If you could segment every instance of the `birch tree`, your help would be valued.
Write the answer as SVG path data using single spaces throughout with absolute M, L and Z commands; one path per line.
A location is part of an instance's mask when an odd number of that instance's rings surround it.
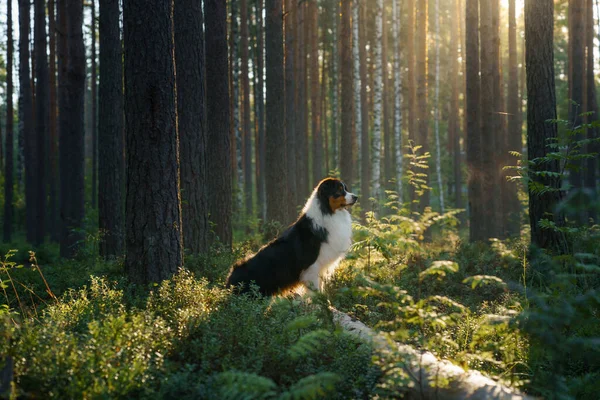
M 392 0 L 393 14 L 393 35 L 394 41 L 393 45 L 394 61 L 394 79 L 395 83 L 394 88 L 394 158 L 395 171 L 396 189 L 399 201 L 401 204 L 403 199 L 402 192 L 402 176 L 403 172 L 402 143 L 402 112 L 401 108 L 402 98 L 402 77 L 400 69 L 400 56 L 401 50 L 399 38 L 400 26 L 400 8 L 398 5 L 399 0 Z
M 435 85 L 434 104 L 435 134 L 436 156 L 436 170 L 438 185 L 440 207 L 442 214 L 444 211 L 444 196 L 442 178 L 441 165 L 440 124 L 439 96 L 440 92 L 440 43 L 441 39 L 440 35 L 439 16 L 439 0 L 435 0 L 434 19 L 435 17 L 435 52 L 436 56 L 435 67 Z
M 375 73 L 374 96 L 374 122 L 373 131 L 372 154 L 372 169 L 371 182 L 373 197 L 378 200 L 380 196 L 380 188 L 381 170 L 380 166 L 381 160 L 381 141 L 382 119 L 383 70 L 382 59 L 382 47 L 383 7 L 383 0 L 377 0 L 376 7 L 376 21 L 374 54 L 375 60 Z

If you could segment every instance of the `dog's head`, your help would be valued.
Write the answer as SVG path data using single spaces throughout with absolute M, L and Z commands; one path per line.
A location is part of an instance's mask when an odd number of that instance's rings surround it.
M 339 210 L 349 207 L 355 204 L 358 198 L 357 196 L 349 192 L 348 191 L 346 185 L 341 180 L 332 178 L 326 178 L 320 182 L 317 188 L 317 197 L 319 201 L 321 210 L 325 214 L 332 214 Z

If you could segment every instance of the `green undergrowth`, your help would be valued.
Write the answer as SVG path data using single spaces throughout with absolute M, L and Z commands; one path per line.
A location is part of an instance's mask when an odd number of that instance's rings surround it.
M 11 355 L 15 363 L 12 395 L 25 398 L 134 398 L 193 399 L 284 398 L 305 399 L 330 398 L 366 398 L 373 391 L 381 372 L 371 361 L 372 351 L 370 346 L 345 333 L 333 324 L 324 296 L 314 298 L 309 302 L 293 298 L 264 299 L 257 296 L 236 296 L 216 284 L 185 270 L 147 292 L 126 284 L 114 264 L 98 263 L 96 273 L 104 268 L 104 277 L 86 275 L 80 271 L 81 286 L 65 290 L 57 296 L 51 290 L 29 305 L 22 295 L 26 290 L 16 289 L 22 304 L 11 295 L 12 286 L 3 275 L 4 302 L 0 317 L 0 361 Z M 17 267 L 5 263 L 3 268 L 11 268 L 12 282 L 34 280 L 31 273 L 36 272 L 39 280 L 46 279 L 51 288 L 54 280 L 50 267 L 37 271 L 27 271 L 38 267 Z M 224 270 L 224 261 L 230 257 L 215 255 L 215 264 L 203 266 Z M 197 268 L 201 260 L 191 260 L 190 264 Z

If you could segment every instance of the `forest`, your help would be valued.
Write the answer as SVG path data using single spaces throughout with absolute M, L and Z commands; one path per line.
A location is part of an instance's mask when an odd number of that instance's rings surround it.
M 597 90 L 600 74 L 600 3 L 594 0 L 0 0 L 0 398 L 113 399 L 597 399 L 600 391 L 600 122 Z M 358 199 L 356 205 L 327 212 L 352 214 L 351 246 L 321 288 L 307 287 L 265 296 L 255 284 L 244 294 L 226 284 L 232 266 L 293 229 L 310 211 L 309 202 L 320 195 L 316 187 L 327 177 L 339 178 Z M 325 231 L 318 244 L 324 249 L 338 231 Z M 292 253 L 276 268 L 287 272 Z

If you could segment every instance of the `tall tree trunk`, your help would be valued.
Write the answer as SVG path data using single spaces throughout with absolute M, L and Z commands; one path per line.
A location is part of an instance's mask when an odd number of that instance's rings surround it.
M 485 233 L 484 226 L 484 210 L 485 204 L 482 200 L 482 186 L 483 174 L 481 168 L 482 151 L 481 134 L 481 96 L 479 38 L 479 0 L 466 0 L 466 26 L 465 30 L 466 68 L 466 102 L 467 124 L 466 130 L 467 134 L 468 197 L 469 209 L 469 229 L 471 242 L 484 240 Z
M 49 33 L 49 80 L 50 84 L 49 91 L 49 125 L 49 180 L 48 184 L 49 188 L 49 201 L 48 228 L 52 242 L 59 242 L 60 238 L 59 225 L 59 204 L 58 181 L 58 133 L 57 118 L 58 114 L 57 99 L 56 54 L 56 37 L 55 0 L 48 0 L 48 7 Z
M 438 192 L 441 213 L 444 213 L 445 209 L 444 194 L 444 188 L 442 179 L 441 162 L 440 126 L 440 108 L 439 104 L 440 90 L 440 44 L 441 40 L 440 31 L 439 0 L 435 0 L 435 8 L 434 12 L 435 24 L 435 77 L 434 108 L 436 157 L 436 172 L 438 187 Z
M 296 192 L 296 203 L 300 204 L 306 196 L 309 191 L 308 166 L 308 156 L 307 125 L 308 116 L 307 103 L 307 70 L 306 51 L 307 47 L 306 38 L 306 32 L 308 32 L 307 5 L 306 1 L 298 4 L 297 37 L 297 67 L 296 71 L 297 81 L 297 89 L 296 106 L 298 111 L 296 117 L 296 129 L 295 129 L 297 149 L 297 169 L 296 180 L 298 189 Z
M 311 19 L 310 42 L 310 58 L 311 106 L 312 136 L 312 179 L 311 186 L 315 186 L 323 177 L 323 142 L 321 128 L 321 95 L 319 77 L 319 32 L 318 9 L 317 0 L 309 1 L 310 19 Z
M 35 123 L 37 148 L 36 159 L 34 160 L 36 180 L 36 208 L 35 213 L 36 225 L 33 237 L 33 244 L 38 245 L 42 244 L 44 240 L 46 229 L 46 191 L 47 181 L 46 150 L 49 133 L 49 78 L 47 54 L 46 25 L 46 5 L 44 0 L 35 0 L 35 24 L 34 35 L 36 59 L 36 96 Z
M 427 55 L 427 38 L 428 0 L 423 0 L 418 2 L 417 11 L 417 19 L 419 22 L 416 32 L 416 69 L 417 91 L 417 98 L 418 134 L 416 138 L 416 144 L 422 146 L 420 154 L 426 154 L 429 150 L 428 125 L 428 117 L 427 100 L 428 89 L 427 78 L 428 74 Z M 418 210 L 422 213 L 429 204 L 430 195 L 429 190 L 425 190 L 420 200 Z M 429 171 L 427 171 L 426 184 L 429 184 Z
M 509 0 L 509 37 L 508 41 L 509 47 L 509 71 L 507 105 L 508 121 L 507 144 L 507 150 L 521 152 L 522 146 L 520 119 L 520 109 L 519 84 L 517 54 L 516 23 L 516 7 L 515 0 Z M 520 205 L 517 193 L 517 185 L 513 183 L 509 183 L 505 186 L 506 190 L 506 201 L 505 206 L 507 211 L 506 232 L 509 236 L 515 236 L 519 234 L 520 230 Z M 510 162 L 511 158 L 507 156 L 507 161 Z
M 59 109 L 60 145 L 59 149 L 61 230 L 60 253 L 62 257 L 70 258 L 74 256 L 82 245 L 83 235 L 82 231 L 84 215 L 84 104 L 85 82 L 85 52 L 82 27 L 83 23 L 83 0 L 61 0 L 58 4 L 59 18 L 59 27 L 66 33 L 59 43 L 59 56 L 62 60 L 59 77 Z
M 495 172 L 497 167 L 495 163 L 497 150 L 495 146 L 496 141 L 495 132 L 497 115 L 494 106 L 494 59 L 493 30 L 491 4 L 492 0 L 480 0 L 481 73 L 481 152 L 482 190 L 480 198 L 482 205 L 483 221 L 482 231 L 483 236 L 480 240 L 486 240 L 497 235 L 496 227 L 497 219 L 496 211 L 498 206 L 498 199 L 495 191 L 498 183 Z M 487 145 L 487 149 L 483 149 L 483 145 Z
M 373 196 L 375 199 L 374 210 L 378 209 L 377 203 L 381 198 L 381 146 L 382 128 L 383 106 L 382 102 L 383 88 L 383 65 L 382 61 L 383 19 L 383 0 L 377 0 L 376 4 L 375 37 L 374 49 L 375 69 L 374 100 L 374 119 L 373 134 L 371 168 L 371 184 Z
M 256 175 L 257 196 L 259 211 L 259 216 L 264 222 L 266 219 L 266 193 L 265 178 L 266 174 L 265 163 L 266 158 L 265 135 L 265 113 L 264 90 L 264 38 L 263 9 L 263 0 L 258 0 L 256 12 L 257 28 L 257 44 L 256 67 L 256 84 L 258 88 L 256 97 L 257 129 L 255 145 L 255 154 L 257 177 Z
M 361 125 L 355 128 L 361 130 L 361 149 L 360 160 L 361 166 L 360 171 L 361 193 L 362 200 L 361 207 L 363 211 L 363 221 L 366 213 L 371 210 L 369 198 L 370 198 L 371 165 L 370 156 L 371 150 L 369 134 L 369 107 L 367 99 L 367 68 L 368 70 L 366 45 L 367 39 L 367 21 L 366 14 L 367 6 L 363 0 L 360 4 L 359 41 L 360 86 L 361 108 L 355 111 L 361 114 Z
M 353 83 L 354 95 L 353 93 L 354 102 L 355 116 L 354 121 L 357 134 L 357 151 L 359 162 L 357 165 L 357 175 L 361 177 L 361 161 L 362 153 L 361 149 L 362 145 L 362 113 L 359 111 L 362 109 L 361 104 L 361 90 L 362 84 L 360 72 L 360 48 L 363 43 L 359 36 L 359 26 L 362 20 L 359 16 L 360 14 L 360 6 L 361 2 L 358 0 L 353 0 L 352 9 L 353 14 L 352 19 L 352 46 L 353 56 Z
M 587 93 L 585 94 L 587 101 L 587 107 L 586 112 L 594 112 L 588 119 L 589 123 L 599 118 L 596 94 L 594 63 L 594 40 L 595 36 L 594 17 L 594 9 L 592 0 L 586 0 L 586 33 L 585 37 L 587 49 L 586 54 L 586 85 Z M 597 188 L 597 173 L 596 173 L 598 161 L 596 156 L 585 161 L 583 176 L 583 186 L 591 193 L 596 194 Z M 597 137 L 597 129 L 591 128 L 587 132 L 587 139 L 592 140 Z M 597 146 L 592 143 L 586 146 L 585 151 L 592 154 Z M 589 218 L 596 219 L 596 215 L 594 211 L 590 209 L 587 216 Z
M 220 241 L 227 247 L 231 247 L 232 241 L 232 172 L 229 109 L 227 42 L 227 19 L 225 3 L 219 0 L 207 0 L 204 5 L 205 17 L 206 84 L 207 124 L 207 142 L 212 147 L 207 153 L 207 168 L 219 172 L 207 174 L 208 209 L 211 221 L 214 225 L 215 232 Z
M 528 157 L 530 161 L 548 155 L 547 141 L 557 138 L 557 124 L 547 122 L 551 119 L 556 119 L 556 107 L 553 46 L 553 36 L 554 20 L 553 16 L 554 4 L 553 0 L 525 0 L 525 23 L 527 82 L 527 128 Z M 530 191 L 529 200 L 529 208 L 532 243 L 542 248 L 562 253 L 566 252 L 566 245 L 563 235 L 555 230 L 549 229 L 543 229 L 539 226 L 539 222 L 543 217 L 552 220 L 560 227 L 563 223 L 562 216 L 554 214 L 554 209 L 561 200 L 562 196 L 560 179 L 553 177 L 541 179 L 531 174 L 530 179 L 549 186 L 555 189 L 540 195 L 535 194 Z M 548 163 L 540 163 L 533 166 L 534 170 L 549 170 L 558 174 L 560 167 L 558 161 Z
M 285 39 L 285 114 L 286 150 L 286 159 L 287 163 L 286 168 L 288 172 L 288 187 L 294 190 L 288 190 L 286 221 L 292 221 L 296 218 L 298 202 L 296 200 L 295 188 L 297 188 L 296 177 L 296 118 L 297 118 L 295 105 L 296 95 L 296 75 L 295 73 L 296 63 L 295 59 L 297 34 L 296 36 L 295 22 L 297 18 L 297 2 L 293 0 L 285 0 L 285 15 L 284 19 Z
M 454 205 L 456 209 L 464 208 L 462 200 L 462 161 L 460 143 L 460 121 L 459 98 L 459 75 L 460 71 L 459 56 L 459 26 L 461 19 L 460 5 L 458 0 L 453 0 L 453 7 L 450 19 L 451 23 L 450 54 L 450 82 L 451 86 L 450 109 L 450 113 L 448 123 L 448 135 L 450 142 L 452 156 Z M 462 50 L 464 55 L 464 48 Z
M 33 242 L 35 226 L 36 194 L 36 184 L 35 165 L 37 152 L 33 122 L 33 103 L 31 86 L 32 86 L 30 69 L 30 2 L 27 0 L 19 0 L 19 79 L 20 95 L 19 114 L 20 128 L 23 138 L 23 149 L 25 173 L 26 228 L 26 238 L 29 243 Z
M 406 43 L 407 81 L 407 97 L 406 106 L 408 117 L 408 138 L 414 146 L 417 136 L 417 107 L 416 84 L 416 71 L 415 36 L 415 0 L 407 0 L 407 17 L 406 30 L 407 34 Z M 413 202 L 415 199 L 415 190 L 410 184 L 408 187 L 410 206 L 413 207 Z
M 394 79 L 394 160 L 395 172 L 394 176 L 395 180 L 395 190 L 397 193 L 399 202 L 402 203 L 403 199 L 402 186 L 403 165 L 402 148 L 402 111 L 401 107 L 402 101 L 402 76 L 400 68 L 400 63 L 401 47 L 399 33 L 400 35 L 400 25 L 401 17 L 399 4 L 399 0 L 392 0 L 393 12 L 392 10 L 393 29 Z
M 339 118 L 339 102 L 338 98 L 339 86 L 338 82 L 339 68 L 339 54 L 338 47 L 339 37 L 338 33 L 339 29 L 339 2 L 335 1 L 333 5 L 332 28 L 331 68 L 331 75 L 330 79 L 331 87 L 331 144 L 333 164 L 332 169 L 340 169 L 339 156 L 339 148 L 338 144 L 339 132 L 338 126 Z
M 230 12 L 230 35 L 229 39 L 230 55 L 230 83 L 229 81 L 231 97 L 230 100 L 232 134 L 231 135 L 233 166 L 235 173 L 233 181 L 236 198 L 235 210 L 242 212 L 244 201 L 243 191 L 244 183 L 242 129 L 240 125 L 240 114 L 244 110 L 240 108 L 240 77 L 241 73 L 240 68 L 239 34 L 238 13 L 238 0 L 232 0 L 229 2 Z
M 3 241 L 7 243 L 11 242 L 13 227 L 13 216 L 14 212 L 13 201 L 13 196 L 14 174 L 13 168 L 14 162 L 13 158 L 14 140 L 13 134 L 14 130 L 13 87 L 13 55 L 14 51 L 13 36 L 12 9 L 12 1 L 7 1 L 7 30 L 6 85 L 6 157 L 5 161 L 4 206 L 3 235 Z
M 354 182 L 354 159 L 355 139 L 353 122 L 354 116 L 354 106 L 352 94 L 353 90 L 352 61 L 352 38 L 351 7 L 352 0 L 341 0 L 341 29 L 340 33 L 341 53 L 341 77 L 342 81 L 341 94 L 341 150 L 340 157 L 341 177 L 350 188 Z
M 391 107 L 393 104 L 390 100 L 391 93 L 390 92 L 393 87 L 393 77 L 390 77 L 388 65 L 388 42 L 389 32 L 387 20 L 386 1 L 384 1 L 382 11 L 382 63 L 383 83 L 382 92 L 383 118 L 382 123 L 383 147 L 382 168 L 380 182 L 382 186 L 381 193 L 381 198 L 385 200 L 385 191 L 389 189 L 389 181 L 392 175 L 392 150 L 393 142 L 392 138 L 393 118 Z M 383 211 L 387 213 L 390 211 L 384 208 Z
M 123 100 L 123 55 L 119 23 L 119 0 L 99 0 L 99 39 L 100 49 L 99 53 L 100 69 L 98 135 L 99 167 L 99 228 L 102 233 L 100 244 L 100 255 L 105 258 L 121 256 L 124 252 L 124 195 L 123 191 L 125 182 Z
M 585 53 L 585 44 L 584 31 L 585 23 L 584 14 L 585 0 L 571 0 L 569 11 L 571 22 L 571 29 L 569 32 L 569 45 L 571 53 L 570 66 L 569 70 L 570 74 L 569 79 L 571 90 L 571 101 L 569 111 L 569 119 L 572 127 L 578 127 L 582 122 L 580 114 L 588 110 L 582 109 L 584 102 Z M 580 169 L 581 165 L 581 161 L 573 161 L 576 168 L 570 171 L 569 179 L 571 186 L 575 189 L 581 189 L 583 185 L 583 178 Z M 580 135 L 576 135 L 575 140 L 582 139 Z
M 253 200 L 252 192 L 253 188 L 252 181 L 252 143 L 251 139 L 252 135 L 250 119 L 250 96 L 249 73 L 248 63 L 249 57 L 249 50 L 248 5 L 247 0 L 240 0 L 241 37 L 240 43 L 241 49 L 241 65 L 240 69 L 242 90 L 242 143 L 243 181 L 244 183 L 243 190 L 246 216 L 251 216 Z
M 91 69 L 92 67 L 91 76 L 91 107 L 92 155 L 92 197 L 91 205 L 93 209 L 96 209 L 98 196 L 97 192 L 98 172 L 98 148 L 97 113 L 97 75 L 96 52 L 96 0 L 91 0 L 91 15 L 92 19 L 91 24 Z
M 266 155 L 267 221 L 283 224 L 290 222 L 286 220 L 286 208 L 281 206 L 281 199 L 287 199 L 287 185 L 285 125 L 285 112 L 283 37 L 283 0 L 266 0 L 266 7 L 266 113 L 267 120 L 266 127 Z
M 173 0 L 155 0 L 150 4 L 145 0 L 129 0 L 124 3 L 123 16 L 124 37 L 125 111 L 127 150 L 126 233 L 127 252 L 125 266 L 130 281 L 145 284 L 170 278 L 183 264 L 183 253 L 179 166 L 179 141 L 177 127 L 177 105 L 175 81 L 175 68 L 173 34 Z
M 203 15 L 201 3 L 193 0 L 174 0 L 174 14 L 173 14 L 177 95 L 177 114 L 179 139 L 181 198 L 183 244 L 185 248 L 191 250 L 192 254 L 200 254 L 208 250 L 209 231 L 208 212 L 206 184 L 207 166 L 206 162 L 207 156 L 205 85 L 204 35 L 202 27 Z

